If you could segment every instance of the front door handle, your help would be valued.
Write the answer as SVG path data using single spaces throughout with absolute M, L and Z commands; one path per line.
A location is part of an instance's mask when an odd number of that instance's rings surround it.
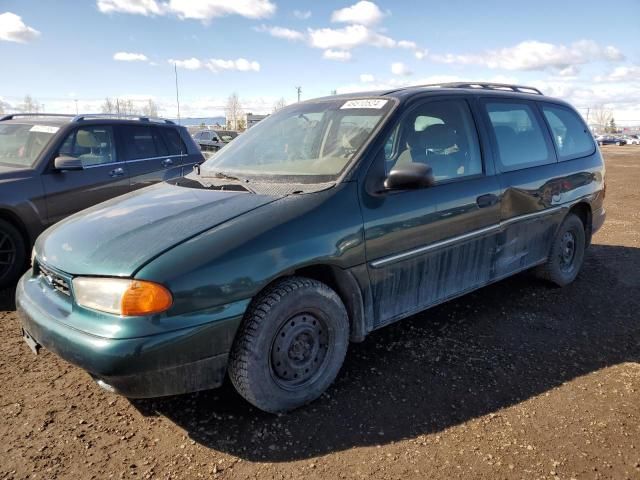
M 108 173 L 112 177 L 116 177 L 123 176 L 125 173 L 124 169 L 120 167 L 114 169 Z
M 477 198 L 476 202 L 479 208 L 483 208 L 492 206 L 498 203 L 499 197 L 493 194 L 486 194 L 478 197 Z
M 173 160 L 169 158 L 166 159 L 162 161 L 162 165 L 165 167 L 169 167 L 169 166 L 173 165 Z

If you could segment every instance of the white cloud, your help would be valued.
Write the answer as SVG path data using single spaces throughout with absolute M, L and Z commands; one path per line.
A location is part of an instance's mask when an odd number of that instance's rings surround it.
M 194 19 L 207 22 L 217 17 L 232 15 L 238 15 L 249 18 L 263 18 L 271 16 L 276 10 L 276 5 L 269 0 L 238 0 L 234 1 L 216 0 L 97 0 L 98 9 L 103 13 L 123 13 L 149 16 L 158 15 L 175 15 L 181 19 Z
M 636 65 L 631 65 L 629 66 L 619 66 L 613 69 L 609 74 L 605 75 L 598 76 L 594 79 L 599 82 L 614 82 L 633 81 L 640 82 L 640 66 Z
M 340 29 L 325 28 L 308 30 L 309 36 L 309 42 L 312 47 L 324 49 L 335 49 L 348 50 L 360 46 L 367 45 L 390 48 L 396 46 L 395 40 L 374 31 L 362 25 L 350 25 Z
M 419 49 L 414 52 L 415 59 L 422 60 L 427 57 L 429 52 L 428 51 L 427 49 Z
M 266 32 L 275 37 L 293 41 L 304 40 L 304 34 L 296 30 L 291 29 L 282 27 L 274 26 L 270 27 L 265 25 L 262 25 L 254 30 L 261 32 Z
M 308 19 L 312 16 L 312 12 L 308 10 L 304 11 L 298 10 L 294 10 L 293 13 L 294 16 L 299 19 L 304 20 Z
M 403 41 L 398 41 L 397 46 L 400 48 L 411 49 L 415 50 L 417 48 L 417 44 L 415 42 L 411 41 L 401 40 Z
M 360 78 L 360 82 L 365 83 L 370 83 L 375 81 L 375 77 L 371 74 L 361 74 L 359 78 Z
M 218 73 L 224 71 L 238 71 L 247 72 L 252 71 L 256 72 L 260 71 L 260 64 L 255 61 L 250 61 L 241 57 L 235 60 L 214 59 L 202 60 L 193 57 L 188 59 L 180 60 L 172 59 L 168 60 L 169 63 L 174 64 L 178 67 L 190 70 L 197 70 L 206 68 L 214 73 Z
M 398 75 L 407 76 L 413 74 L 410 70 L 404 63 L 400 62 L 395 62 L 391 64 L 391 71 L 394 75 Z
M 323 52 L 323 58 L 330 60 L 343 61 L 348 61 L 353 57 L 349 51 L 342 50 L 338 50 L 328 49 Z
M 113 59 L 117 61 L 124 61 L 128 62 L 141 61 L 145 62 L 149 60 L 146 55 L 140 53 L 124 52 L 118 52 L 113 55 Z
M 112 13 L 116 12 L 121 13 L 135 14 L 148 16 L 153 15 L 159 15 L 164 13 L 164 11 L 160 4 L 155 0 L 97 0 L 97 6 L 100 12 L 105 13 Z
M 536 41 L 526 41 L 513 46 L 477 54 L 462 54 L 430 55 L 431 59 L 442 63 L 470 65 L 482 65 L 492 69 L 517 70 L 544 70 L 548 69 L 563 70 L 572 66 L 598 61 L 618 61 L 625 58 L 617 48 L 610 46 L 602 46 L 591 40 L 580 40 L 569 45 L 555 44 Z
M 11 12 L 6 12 L 0 15 L 0 40 L 21 43 L 26 43 L 37 38 L 41 33 L 37 30 L 28 26 L 23 22 L 21 17 Z
M 332 13 L 331 22 L 337 22 L 355 24 L 370 26 L 379 22 L 384 16 L 382 12 L 376 4 L 370 1 L 362 0 L 351 6 L 337 10 Z
M 168 62 L 177 66 L 177 67 L 189 70 L 197 70 L 203 67 L 203 62 L 193 56 L 192 58 L 181 60 L 170 59 Z

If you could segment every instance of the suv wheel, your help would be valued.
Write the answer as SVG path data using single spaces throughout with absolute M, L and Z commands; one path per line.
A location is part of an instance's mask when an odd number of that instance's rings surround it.
M 584 259 L 585 245 L 585 231 L 583 223 L 575 214 L 569 213 L 564 220 L 560 227 L 552 246 L 550 255 L 546 263 L 537 268 L 536 272 L 538 276 L 562 287 L 567 285 L 574 281 L 580 270 Z
M 6 288 L 16 281 L 19 276 L 22 272 L 26 257 L 25 244 L 21 234 L 13 225 L 3 220 L 0 220 L 0 289 Z
M 326 285 L 318 281 L 302 277 L 289 277 L 276 282 L 254 300 L 247 311 L 231 352 L 229 366 L 230 379 L 238 392 L 249 402 L 262 410 L 273 413 L 290 411 L 317 399 L 335 379 L 342 365 L 348 346 L 349 326 L 346 310 L 338 295 Z

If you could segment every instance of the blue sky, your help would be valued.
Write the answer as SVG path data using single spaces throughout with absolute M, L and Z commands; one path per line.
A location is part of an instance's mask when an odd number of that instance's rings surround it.
M 246 111 L 267 113 L 281 96 L 289 103 L 295 100 L 295 86 L 301 85 L 303 99 L 325 95 L 334 90 L 342 92 L 453 80 L 487 80 L 531 84 L 574 103 L 582 111 L 601 106 L 613 110 L 619 121 L 640 122 L 640 0 L 623 0 L 610 11 L 599 2 L 571 1 L 504 2 L 492 1 L 399 1 L 221 0 L 0 0 L 0 57 L 3 67 L 0 97 L 6 111 L 18 108 L 26 93 L 44 103 L 47 111 L 75 111 L 75 98 L 83 111 L 97 111 L 105 96 L 131 99 L 138 103 L 152 97 L 165 116 L 175 116 L 174 61 L 178 66 L 183 114 L 198 116 L 221 114 L 228 95 L 237 91 Z

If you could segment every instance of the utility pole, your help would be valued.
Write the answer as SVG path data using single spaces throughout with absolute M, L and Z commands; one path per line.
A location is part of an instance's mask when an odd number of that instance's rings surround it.
M 74 101 L 75 103 L 76 115 L 80 114 L 79 113 L 78 108 L 78 101 L 76 98 Z
M 298 87 L 295 87 L 297 91 L 297 101 L 300 102 L 301 91 L 301 86 L 296 86 Z
M 177 110 L 177 114 L 178 124 L 180 124 L 180 111 L 179 94 L 178 83 L 177 66 L 175 62 L 174 64 L 175 84 L 176 92 Z

